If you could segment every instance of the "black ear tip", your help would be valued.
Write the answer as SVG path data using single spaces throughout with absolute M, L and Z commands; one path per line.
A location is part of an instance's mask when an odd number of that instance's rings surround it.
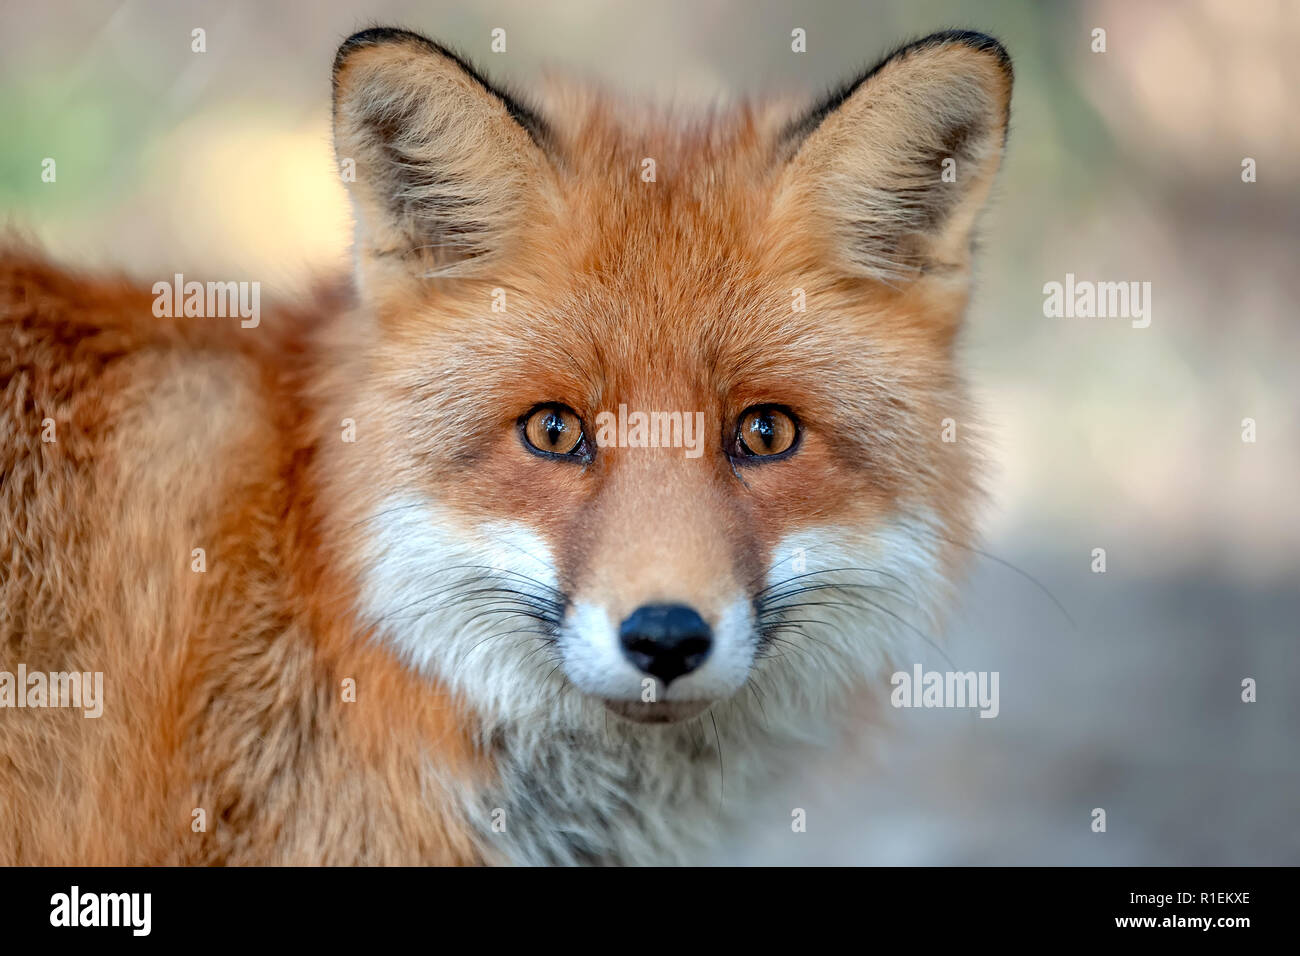
M 438 44 L 421 34 L 400 28 L 386 27 L 373 27 L 351 34 L 339 47 L 334 58 L 332 74 L 336 77 L 348 57 L 359 49 L 388 44 L 404 43 L 421 47 L 431 52 L 445 52 Z
M 372 27 L 350 35 L 339 47 L 334 60 L 332 72 L 332 86 L 336 110 L 340 96 L 340 74 L 348 58 L 358 50 L 385 45 L 402 45 L 439 58 L 463 72 L 486 92 L 498 100 L 540 147 L 549 139 L 548 129 L 539 116 L 504 89 L 492 83 L 464 57 L 442 44 L 414 31 L 391 27 Z
M 797 118 L 788 125 L 782 135 L 782 141 L 787 143 L 800 141 L 819 125 L 825 117 L 840 107 L 860 88 L 888 66 L 915 54 L 947 46 L 961 45 L 993 57 L 1006 78 L 1008 91 L 1013 80 L 1013 73 L 1011 57 L 1001 42 L 986 34 L 967 30 L 947 30 L 937 32 L 905 44 L 891 51 L 855 78 L 827 95 L 824 100 L 801 118 Z
M 891 58 L 918 50 L 953 44 L 961 45 L 992 56 L 1010 79 L 1013 74 L 1012 58 L 1006 48 L 998 39 L 980 32 L 968 30 L 945 30 L 930 35 L 907 45 L 891 56 Z

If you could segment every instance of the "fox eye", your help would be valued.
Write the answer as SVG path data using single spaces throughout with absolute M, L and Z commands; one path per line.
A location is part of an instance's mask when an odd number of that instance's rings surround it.
M 794 449 L 800 434 L 799 426 L 792 413 L 780 406 L 768 405 L 757 405 L 749 408 L 741 415 L 737 429 L 736 442 L 738 455 L 752 458 L 773 458 L 784 455 Z
M 585 436 L 582 421 L 574 411 L 566 406 L 554 403 L 539 405 L 520 419 L 521 432 L 526 443 L 532 450 L 547 456 L 584 459 L 588 457 Z

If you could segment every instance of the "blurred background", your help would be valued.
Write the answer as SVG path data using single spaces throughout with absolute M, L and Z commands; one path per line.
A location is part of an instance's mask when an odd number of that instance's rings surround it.
M 907 39 L 950 26 L 991 32 L 1010 48 L 1017 76 L 1008 157 L 988 216 L 964 350 L 996 452 L 984 549 L 949 628 L 947 658 L 917 654 L 925 667 L 1000 671 L 1001 716 L 983 721 L 970 711 L 900 710 L 869 758 L 834 752 L 777 790 L 744 839 L 724 848 L 717 863 L 1300 864 L 1300 320 L 1300 4 L 1284 0 L 1062 3 L 664 0 L 627 2 L 145 2 L 0 3 L 0 216 L 68 262 L 152 274 L 261 279 L 268 291 L 297 289 L 311 273 L 346 267 L 350 225 L 329 142 L 329 68 L 339 40 L 374 23 L 414 28 L 457 47 L 490 74 L 522 88 L 552 67 L 662 102 L 719 103 L 766 92 L 816 95 Z M 1126 319 L 1045 319 L 1044 282 L 1086 279 L 1152 283 L 1151 327 L 1135 330 Z M 808 809 L 808 833 L 791 833 L 790 807 Z M 507 29 L 507 53 L 490 52 L 492 28 Z M 1107 809 L 1107 833 L 1090 831 L 1092 808 Z M 1258 702 L 1240 701 L 1244 677 L 1258 680 Z M 791 53 L 790 31 L 807 30 L 807 53 Z M 43 158 L 57 159 L 57 183 L 41 181 Z M 1256 420 L 1257 441 L 1242 442 L 1242 419 Z M 1106 573 L 1090 570 L 1097 547 L 1107 549 Z M 205 30 L 206 53 L 191 52 L 193 29 Z M 1244 158 L 1256 160 L 1257 182 L 1242 182 Z M 1106 53 L 1092 52 L 1095 28 L 1106 30 Z

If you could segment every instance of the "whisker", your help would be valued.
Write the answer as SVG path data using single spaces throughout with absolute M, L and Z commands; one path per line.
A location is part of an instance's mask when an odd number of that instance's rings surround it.
M 719 792 L 719 807 L 725 796 L 725 770 L 722 747 L 715 717 L 714 718 L 713 709 L 709 708 L 709 715 L 714 731 L 718 755 L 720 781 Z
M 478 648 L 491 641 L 514 635 L 523 634 L 530 634 L 533 640 L 541 641 L 543 647 L 553 641 L 546 632 L 530 629 L 519 629 L 511 631 L 491 634 L 474 644 L 465 656 L 473 654 Z
M 557 625 L 563 608 L 560 603 L 547 598 L 542 598 L 514 589 L 497 585 L 488 585 L 483 587 L 460 591 L 458 598 L 468 598 L 478 594 L 512 594 L 531 602 L 539 612 L 548 613 Z M 465 578 L 434 589 L 421 597 L 377 619 L 375 624 L 381 624 L 410 609 L 436 600 L 449 592 L 463 589 L 468 585 L 478 583 L 485 580 L 482 575 L 475 578 Z M 453 601 L 446 606 L 457 606 L 457 602 Z
M 892 573 L 872 568 L 846 566 L 812 571 L 789 577 L 767 586 L 755 593 L 755 599 L 761 600 L 766 593 L 779 587 L 787 586 L 796 581 L 819 575 L 838 573 L 866 573 L 877 574 L 895 581 L 915 597 L 915 593 L 907 582 Z
M 993 562 L 1015 573 L 1032 584 L 1051 601 L 1073 629 L 1077 629 L 1077 624 L 1063 604 L 1044 583 L 1031 573 L 1000 557 L 973 545 L 954 540 L 932 529 L 927 529 L 926 533 L 938 540 L 953 546 L 964 549 Z
M 910 606 L 917 607 L 916 602 L 909 599 L 908 595 L 883 586 L 849 582 L 839 582 L 830 584 L 803 585 L 770 595 L 765 596 L 760 603 L 760 607 L 768 607 L 770 602 L 778 602 L 790 597 L 796 597 L 802 594 L 823 590 L 848 589 L 874 590 L 906 600 Z
M 765 726 L 767 725 L 768 719 L 765 706 L 763 699 L 758 691 L 757 685 L 753 680 L 753 674 L 746 677 L 745 686 L 754 698 L 759 708 Z
M 417 508 L 424 507 L 424 502 L 413 502 L 382 510 L 368 515 L 357 521 L 350 524 L 345 530 L 352 530 L 359 526 L 368 522 L 377 520 L 390 515 Z
M 937 642 L 909 621 L 887 607 L 860 596 L 852 595 L 863 604 L 874 610 L 887 615 L 916 635 L 944 659 L 952 667 L 956 667 L 950 657 Z M 794 623 L 812 625 L 831 626 L 832 622 L 813 620 L 802 620 L 792 621 L 787 618 L 780 618 L 777 623 Z M 780 608 L 780 611 L 792 611 L 812 606 L 816 606 L 816 602 L 800 602 Z M 843 603 L 842 606 L 857 607 L 861 606 L 851 603 Z M 842 630 L 836 624 L 837 630 Z

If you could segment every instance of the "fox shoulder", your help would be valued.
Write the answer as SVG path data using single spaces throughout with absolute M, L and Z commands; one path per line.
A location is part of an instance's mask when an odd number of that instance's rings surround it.
M 34 250 L 11 248 L 0 253 L 0 608 L 0 637 L 22 642 L 28 665 L 59 657 L 79 636 L 97 631 L 86 624 L 107 596 L 101 590 L 137 571 L 127 558 L 157 547 L 182 547 L 181 538 L 167 542 L 159 524 L 191 524 L 215 502 L 214 451 L 257 419 L 257 367 L 204 332 L 153 317 L 150 288 L 126 279 L 87 276 L 59 268 Z

